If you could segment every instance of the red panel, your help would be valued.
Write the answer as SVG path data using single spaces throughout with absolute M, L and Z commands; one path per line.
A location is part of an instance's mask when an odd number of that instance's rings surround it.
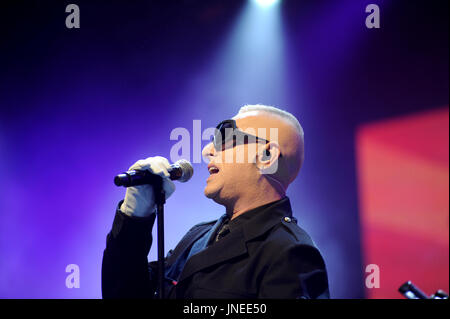
M 434 111 L 363 126 L 358 131 L 356 145 L 357 153 L 360 213 L 365 264 L 377 264 L 380 268 L 380 288 L 367 288 L 368 298 L 403 298 L 396 290 L 404 281 L 411 280 L 427 293 L 432 294 L 439 288 L 448 291 L 449 287 L 449 130 L 449 114 L 448 107 Z

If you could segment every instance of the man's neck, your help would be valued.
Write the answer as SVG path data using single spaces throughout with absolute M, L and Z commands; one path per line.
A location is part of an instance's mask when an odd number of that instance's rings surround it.
M 226 207 L 226 212 L 229 217 L 231 217 L 231 220 L 245 213 L 250 210 L 281 199 L 286 195 L 282 194 L 272 190 L 267 191 L 262 191 L 252 196 L 248 196 L 245 198 L 240 198 L 236 200 L 234 204 Z

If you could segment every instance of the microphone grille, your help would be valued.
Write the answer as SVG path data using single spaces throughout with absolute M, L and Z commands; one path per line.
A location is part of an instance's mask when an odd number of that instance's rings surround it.
M 175 165 L 177 165 L 181 168 L 182 172 L 182 176 L 177 180 L 180 182 L 186 182 L 192 178 L 194 171 L 192 166 L 190 162 L 184 159 L 182 159 L 175 162 Z

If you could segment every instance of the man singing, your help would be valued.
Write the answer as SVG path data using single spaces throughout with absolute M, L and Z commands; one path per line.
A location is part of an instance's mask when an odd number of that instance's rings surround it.
M 212 142 L 203 149 L 202 155 L 209 160 L 208 169 L 210 173 L 204 192 L 206 196 L 225 208 L 225 214 L 215 221 L 195 225 L 167 255 L 165 263 L 165 298 L 181 298 L 185 299 L 202 298 L 329 298 L 327 273 L 323 258 L 309 235 L 296 224 L 286 190 L 297 176 L 304 158 L 304 144 L 303 131 L 298 121 L 292 114 L 273 107 L 258 105 L 249 105 L 241 108 L 236 116 L 219 124 Z M 155 298 L 158 285 L 157 262 L 148 262 L 147 258 L 152 242 L 152 228 L 156 217 L 153 189 L 151 184 L 127 188 L 124 200 L 119 203 L 111 232 L 107 235 L 107 243 L 103 258 L 102 273 L 102 292 L 104 298 Z M 163 186 L 167 198 L 174 192 L 175 186 L 169 178 L 167 158 L 152 157 L 137 162 L 130 169 L 148 170 L 163 177 Z M 261 132 L 276 132 L 264 136 Z

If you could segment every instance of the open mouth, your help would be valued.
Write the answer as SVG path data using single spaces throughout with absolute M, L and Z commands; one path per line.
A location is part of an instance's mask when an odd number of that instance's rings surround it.
M 219 170 L 216 166 L 210 165 L 208 166 L 208 170 L 210 174 L 210 175 L 215 174 L 219 172 Z

